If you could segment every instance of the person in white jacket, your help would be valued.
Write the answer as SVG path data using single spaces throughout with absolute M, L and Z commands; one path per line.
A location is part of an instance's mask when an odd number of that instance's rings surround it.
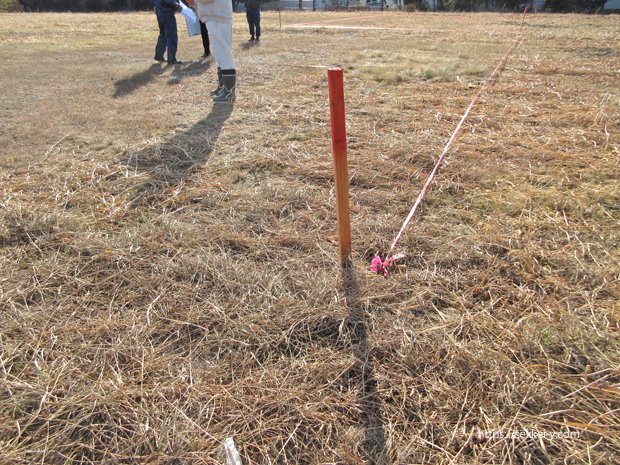
M 236 80 L 235 62 L 232 52 L 232 32 L 233 12 L 231 0 L 188 0 L 189 4 L 195 8 L 200 21 L 204 22 L 209 32 L 212 50 L 217 63 L 218 87 L 211 92 L 214 102 L 229 102 L 235 100 Z

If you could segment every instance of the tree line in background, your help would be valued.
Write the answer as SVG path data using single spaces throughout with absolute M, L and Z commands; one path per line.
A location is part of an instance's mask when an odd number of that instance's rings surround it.
M 147 10 L 152 8 L 152 0 L 13 0 L 7 11 L 73 11 L 77 12 L 126 11 Z M 405 5 L 408 10 L 427 11 L 508 11 L 522 10 L 526 5 L 533 9 L 533 0 L 404 0 Z M 603 9 L 606 0 L 545 0 L 543 10 L 554 12 L 580 12 L 593 13 Z M 327 0 L 328 5 L 334 2 Z
M 534 10 L 535 3 L 531 0 L 405 0 L 405 5 L 412 9 L 420 11 L 522 11 L 527 6 L 530 11 Z M 544 5 L 540 10 L 552 12 L 575 12 L 594 13 L 603 9 L 607 0 L 545 0 Z
M 419 11 L 521 11 L 527 6 L 531 12 L 536 4 L 532 1 L 522 0 L 405 0 L 405 5 L 408 5 Z M 593 13 L 603 9 L 606 0 L 545 0 L 544 5 L 541 9 L 545 11 L 556 12 L 578 12 Z
M 24 11 L 64 11 L 87 12 L 116 11 L 131 11 L 152 9 L 152 0 L 17 0 L 23 7 Z

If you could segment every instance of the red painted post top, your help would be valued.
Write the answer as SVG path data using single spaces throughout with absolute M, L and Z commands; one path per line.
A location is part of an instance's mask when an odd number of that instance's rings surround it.
M 328 81 L 331 119 L 332 139 L 333 152 L 335 157 L 346 156 L 346 151 L 347 147 L 346 140 L 345 110 L 344 105 L 343 74 L 343 68 L 330 68 L 328 71 Z

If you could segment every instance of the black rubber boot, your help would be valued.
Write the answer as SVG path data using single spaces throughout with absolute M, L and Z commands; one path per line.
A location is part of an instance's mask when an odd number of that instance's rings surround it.
M 218 65 L 217 70 L 218 86 L 217 88 L 210 91 L 210 95 L 213 96 L 218 95 L 222 89 L 223 85 L 222 76 L 222 71 L 220 67 Z
M 233 70 L 222 70 L 222 79 L 223 83 L 221 91 L 213 97 L 213 101 L 218 103 L 225 102 L 230 102 L 235 100 L 236 78 L 236 70 L 232 69 Z

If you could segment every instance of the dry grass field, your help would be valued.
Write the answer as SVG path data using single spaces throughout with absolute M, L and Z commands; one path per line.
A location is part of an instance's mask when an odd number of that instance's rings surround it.
M 200 59 L 200 38 L 189 38 L 180 23 L 179 67 L 168 67 L 152 61 L 157 29 L 153 14 L 0 14 L 0 464 L 222 464 L 221 441 L 232 435 L 245 464 L 614 464 L 620 449 L 620 16 L 531 15 L 522 27 L 523 40 L 474 109 L 399 247 L 408 258 L 385 279 L 367 270 L 374 253 L 385 253 L 465 108 L 519 32 L 520 14 L 282 13 L 264 12 L 262 44 L 249 47 L 244 15 L 235 16 L 235 50 L 239 79 L 236 104 L 214 107 L 207 94 L 216 78 L 214 61 Z M 344 67 L 353 237 L 353 266 L 344 274 L 338 260 L 326 66 Z

